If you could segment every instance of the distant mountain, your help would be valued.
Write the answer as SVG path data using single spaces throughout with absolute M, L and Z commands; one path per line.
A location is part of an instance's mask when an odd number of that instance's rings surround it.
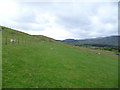
M 65 39 L 67 40 L 62 40 L 62 42 L 66 42 L 69 43 L 73 42 L 77 42 L 79 40 L 71 39 Z
M 99 45 L 112 46 L 118 46 L 118 39 L 120 39 L 120 36 L 110 36 L 108 37 L 103 37 L 88 39 L 78 40 L 70 39 L 62 40 L 62 42 L 68 43 L 76 45 Z

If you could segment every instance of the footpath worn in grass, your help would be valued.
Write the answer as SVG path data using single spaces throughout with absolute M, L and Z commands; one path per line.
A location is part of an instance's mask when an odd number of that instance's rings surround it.
M 118 86 L 118 63 L 116 58 L 109 57 L 104 55 L 99 55 L 85 50 L 74 48 L 60 44 L 51 42 L 43 41 L 44 42 L 30 44 L 10 45 L 4 45 L 3 48 L 3 76 L 3 88 L 114 88 Z

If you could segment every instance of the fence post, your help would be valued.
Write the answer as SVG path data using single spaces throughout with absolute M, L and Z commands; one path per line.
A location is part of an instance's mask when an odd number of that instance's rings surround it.
M 5 39 L 5 45 L 7 45 L 7 36 Z
M 18 39 L 18 45 L 19 43 L 19 37 Z

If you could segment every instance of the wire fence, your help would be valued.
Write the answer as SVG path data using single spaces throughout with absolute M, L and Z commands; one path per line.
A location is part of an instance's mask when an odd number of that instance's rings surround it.
M 44 40 L 43 38 L 39 38 L 35 36 L 30 35 L 25 33 L 13 30 L 8 30 L 5 28 L 0 29 L 2 30 L 2 45 L 13 45 L 20 44 L 24 44 L 37 43 Z

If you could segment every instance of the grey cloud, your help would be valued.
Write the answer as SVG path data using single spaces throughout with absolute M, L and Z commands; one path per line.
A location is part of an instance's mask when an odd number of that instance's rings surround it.
M 63 17 L 59 17 L 58 24 L 59 22 L 61 26 L 62 25 L 69 29 L 74 29 L 79 28 L 84 29 L 90 24 L 90 20 L 86 17 L 86 19 L 84 16 L 80 16 L 74 17 L 75 16 L 71 17 L 73 16 L 69 17 L 70 16 L 66 17 L 62 16 Z
M 33 13 L 35 12 L 29 11 L 29 9 L 25 11 L 23 11 L 21 10 L 17 16 L 16 14 L 16 16 L 13 20 L 20 23 L 37 23 L 36 19 L 36 15 Z
M 70 33 L 69 37 L 78 38 L 98 37 L 106 35 L 111 35 L 116 34 L 117 30 L 118 29 L 114 27 L 110 29 L 109 29 L 104 25 L 109 24 L 115 25 L 117 22 L 117 12 L 113 10 L 115 10 L 117 5 L 116 3 L 87 3 L 67 2 L 45 2 L 41 2 L 37 3 L 24 3 L 20 4 L 20 9 L 16 16 L 13 18 L 10 19 L 15 22 L 17 23 L 12 27 L 15 27 L 21 30 L 28 32 L 32 30 L 33 31 L 48 31 L 56 28 L 56 26 L 58 30 L 62 29 L 63 30 L 66 32 Z M 111 8 L 107 10 L 105 15 L 101 13 L 99 13 L 99 10 L 105 6 L 109 6 L 106 8 Z M 93 17 L 95 16 L 101 20 L 99 21 L 97 22 L 99 23 L 93 23 L 93 21 L 91 17 Z M 66 34 L 65 36 L 61 36 L 65 39 L 67 39 Z M 56 32 L 58 36 L 59 35 L 56 31 L 55 34 Z M 99 24 L 100 21 L 100 26 Z M 60 36 L 56 37 L 57 38 Z M 48 35 L 47 33 L 46 35 Z M 51 36 L 50 34 L 49 36 Z M 108 15 L 109 14 L 111 15 Z
M 30 31 L 28 30 L 41 31 L 46 29 L 44 27 L 40 27 L 39 24 L 37 26 L 39 27 L 32 27 L 32 24 L 28 23 L 16 23 L 14 26 L 14 27 L 20 29 L 21 30 Z
M 37 23 L 36 20 L 35 16 L 33 16 L 29 14 L 22 16 L 16 19 L 15 20 L 15 21 L 24 23 L 28 23 L 32 22 L 33 23 Z

